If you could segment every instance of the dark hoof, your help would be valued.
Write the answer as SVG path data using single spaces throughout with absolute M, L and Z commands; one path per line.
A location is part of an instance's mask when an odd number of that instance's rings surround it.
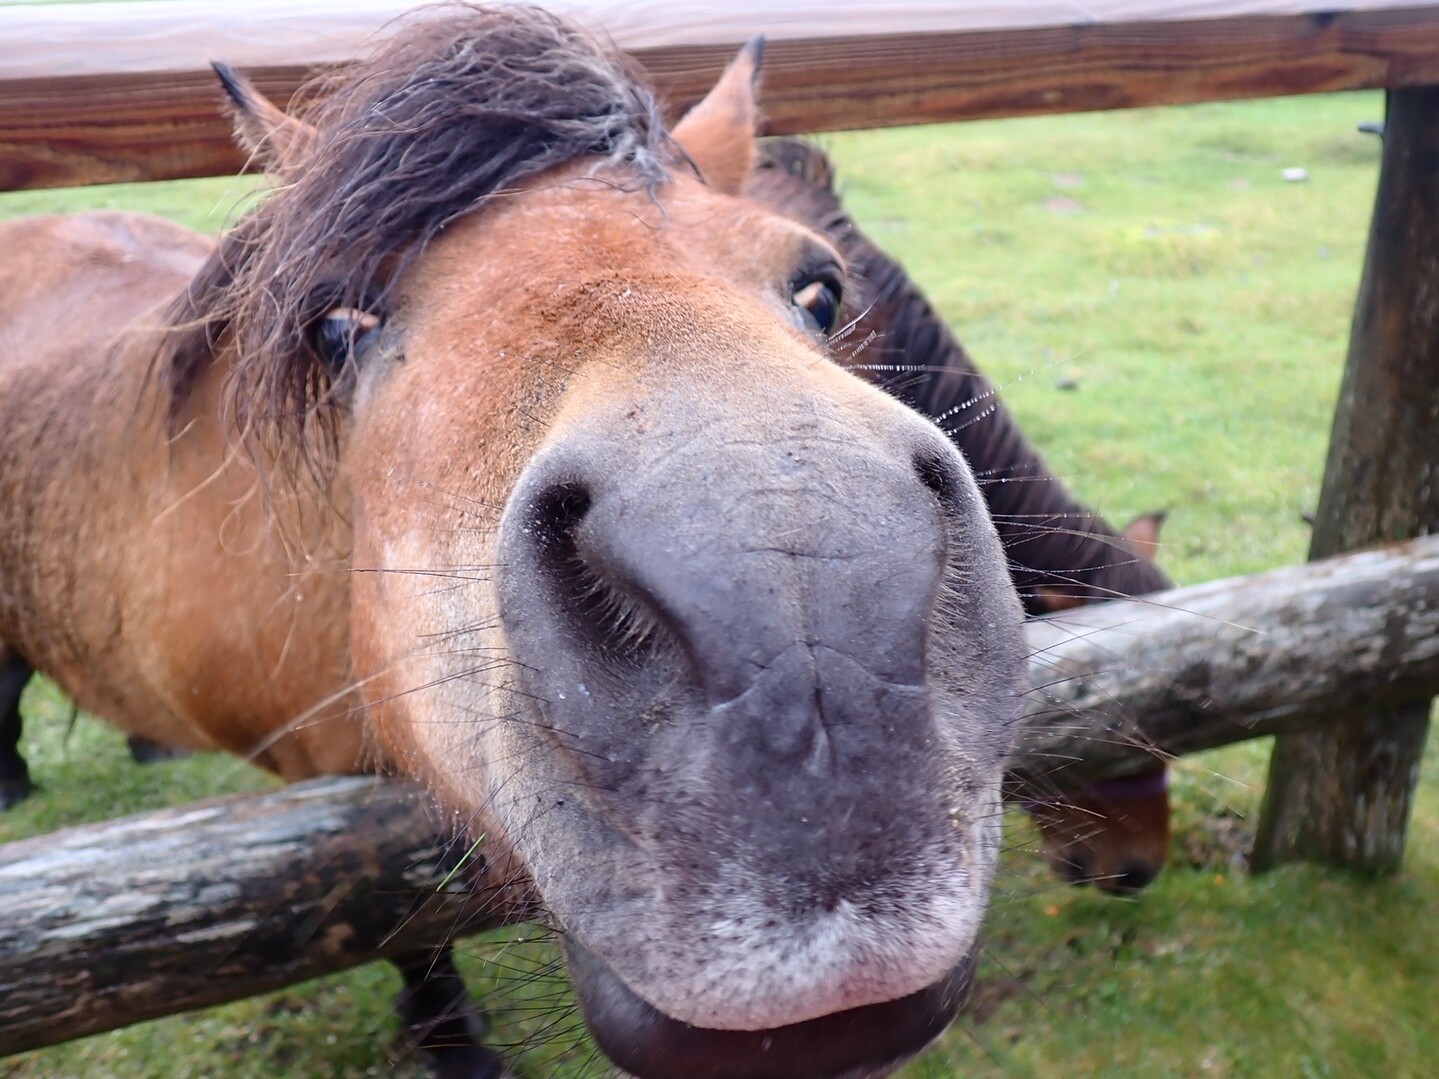
M 512 1079 L 501 1058 L 481 1044 L 487 1025 L 464 996 L 454 997 L 449 979 L 439 979 L 445 984 L 443 990 L 433 982 L 404 988 L 396 999 L 396 1012 L 413 1046 L 424 1055 L 436 1079 Z
M 131 758 L 135 763 L 146 764 L 189 757 L 191 751 L 166 745 L 138 735 L 132 735 L 127 738 L 127 744 Z
M 17 805 L 31 795 L 37 788 L 31 781 L 27 772 L 16 778 L 10 778 L 0 779 L 0 811 L 7 810 Z
M 513 1079 L 512 1073 L 506 1069 L 503 1062 L 497 1055 L 481 1046 L 477 1045 L 430 1049 L 424 1051 L 431 1072 L 438 1079 Z

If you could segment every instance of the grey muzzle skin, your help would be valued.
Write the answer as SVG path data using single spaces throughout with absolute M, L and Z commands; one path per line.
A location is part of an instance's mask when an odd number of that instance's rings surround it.
M 582 1006 L 602 1046 L 644 1079 L 693 1076 L 694 1054 L 728 1053 L 727 1076 L 880 1076 L 944 1029 L 964 993 L 997 845 L 998 781 L 1018 716 L 1020 613 L 997 540 L 964 461 L 933 426 L 888 399 L 864 400 L 862 414 L 794 390 L 762 403 L 743 421 L 711 415 L 680 387 L 576 425 L 541 448 L 517 484 L 500 526 L 500 616 L 516 684 L 503 754 L 509 764 L 489 776 L 495 808 L 567 941 Z

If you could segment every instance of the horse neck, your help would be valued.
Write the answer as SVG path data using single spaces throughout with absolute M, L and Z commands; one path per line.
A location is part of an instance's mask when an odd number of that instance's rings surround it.
M 870 306 L 860 331 L 874 330 L 879 368 L 877 381 L 905 402 L 940 423 L 964 453 L 974 471 L 1008 555 L 1016 583 L 1032 614 L 1040 608 L 1034 592 L 1040 587 L 1088 601 L 1118 595 L 1136 595 L 1168 588 L 1168 580 L 1155 566 L 1139 558 L 1102 517 L 1079 502 L 1029 442 L 994 390 L 901 268 L 854 230 L 844 252 L 863 276 Z
M 1046 610 L 1036 591 L 1042 587 L 1085 603 L 1118 595 L 1137 595 L 1169 588 L 1169 579 L 1153 565 L 1135 556 L 1115 530 L 1073 496 L 1030 444 L 996 394 L 902 267 L 868 239 L 845 213 L 833 191 L 831 166 L 819 151 L 802 143 L 778 139 L 766 147 L 766 163 L 751 185 L 751 195 L 823 231 L 840 250 L 861 286 L 859 301 L 848 306 L 863 313 L 848 339 L 869 344 L 856 350 L 855 371 L 939 423 L 966 456 L 981 487 L 1010 562 L 1012 576 L 1030 614 Z

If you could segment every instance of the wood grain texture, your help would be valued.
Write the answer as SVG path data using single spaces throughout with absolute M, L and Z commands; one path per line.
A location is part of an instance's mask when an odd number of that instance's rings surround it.
M 227 799 L 74 828 L 0 847 L 0 1057 L 152 1018 L 250 996 L 387 955 L 435 947 L 463 930 L 475 931 L 498 922 L 483 889 L 441 888 L 448 874 L 445 843 L 435 836 L 434 817 L 411 784 L 351 777 L 300 784 L 267 794 Z
M 423 7 L 408 0 L 250 0 L 123 0 L 80 5 L 0 6 L 0 77 L 0 81 L 27 78 L 204 69 L 217 56 L 236 66 L 305 66 L 353 59 L 373 38 L 385 36 L 397 16 Z M 592 26 L 628 50 L 715 45 L 734 46 L 759 33 L 771 41 L 1054 27 L 1145 22 L 1213 20 L 1432 6 L 1432 0 L 1348 0 L 1342 4 L 1320 0 L 964 0 L 785 0 L 733 0 L 721 6 L 706 0 L 543 0 L 545 8 Z
M 1085 780 L 1132 773 L 1158 756 L 1168 758 L 1264 735 L 1336 723 L 1363 705 L 1395 706 L 1426 699 L 1439 689 L 1439 536 L 1261 574 L 1082 608 L 1028 624 L 1032 661 L 1026 723 L 1013 764 L 1024 775 L 1052 773 L 1061 787 Z
M 238 999 L 388 954 L 434 946 L 459 932 L 485 928 L 519 916 L 486 892 L 447 887 L 442 845 L 414 788 L 402 782 L 346 777 L 80 827 L 0 847 L 0 1056 L 163 1015 Z M 1084 608 L 1028 625 L 1032 660 L 1025 727 L 1013 765 L 1021 782 L 1071 783 L 1134 770 L 1158 753 L 1184 753 L 1290 728 L 1337 721 L 1359 702 L 1396 703 L 1425 697 L 1439 689 L 1439 536 L 1397 546 L 1250 577 Z
M 1380 178 L 1344 377 L 1340 390 L 1310 554 L 1318 559 L 1367 544 L 1439 532 L 1439 90 L 1439 86 L 1390 93 Z M 1339 725 L 1277 739 L 1251 864 L 1260 871 L 1291 860 L 1321 861 L 1379 875 L 1399 870 L 1429 721 L 1428 699 L 1393 707 L 1382 701 L 1365 702 Z
M 1158 5 L 1115 3 L 1109 21 L 1064 13 L 1069 5 L 1052 2 L 1005 29 L 1003 5 L 983 5 L 961 29 L 935 14 L 959 5 L 911 4 L 880 6 L 893 32 L 875 32 L 873 20 L 826 19 L 816 10 L 807 37 L 791 13 L 767 49 L 762 100 L 770 133 L 792 133 L 1317 92 L 1439 83 L 1439 2 L 1396 6 L 1364 3 L 1339 11 L 1313 11 L 1306 4 L 1190 3 L 1157 19 Z M 224 40 L 173 45 L 173 66 L 165 67 L 167 51 L 148 52 L 145 71 L 74 62 L 75 38 L 56 39 L 54 63 L 36 62 L 46 45 L 42 34 L 27 48 L 7 31 L 0 11 L 0 152 L 0 190 L 225 174 L 240 168 L 211 77 L 197 58 L 225 59 Z M 677 112 L 699 98 L 743 40 L 775 23 L 785 6 L 746 2 L 703 23 L 692 6 L 642 5 L 616 33 L 649 71 Z M 315 61 L 300 60 L 298 46 L 275 47 L 283 59 L 265 63 L 263 19 L 246 23 L 245 67 L 281 103 L 320 62 L 334 62 L 334 51 L 315 47 Z M 105 56 L 104 23 L 96 23 L 94 55 Z M 140 5 L 169 8 L 180 18 L 189 5 Z M 1011 19 L 1020 20 L 1024 5 L 1010 4 Z M 656 28 L 678 23 L 681 29 L 666 35 Z M 1033 18 L 1070 21 L 1035 24 Z

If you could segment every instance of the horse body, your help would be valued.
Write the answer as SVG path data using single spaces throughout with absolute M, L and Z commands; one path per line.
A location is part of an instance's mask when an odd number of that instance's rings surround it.
M 106 717 L 131 734 L 176 747 L 228 750 L 251 757 L 289 779 L 355 768 L 360 759 L 359 725 L 335 708 L 290 733 L 286 724 L 347 684 L 347 660 L 341 633 L 346 576 L 329 571 L 344 557 L 344 536 L 322 536 L 297 515 L 281 521 L 261 497 L 254 469 L 241 460 L 217 422 L 221 371 L 208 372 L 172 436 L 163 389 L 150 372 L 160 310 L 188 285 L 214 244 L 166 221 L 137 214 L 98 213 L 0 224 L 0 502 L 0 646 L 54 678 L 78 705 Z M 294 555 L 295 541 L 304 540 L 308 560 Z

